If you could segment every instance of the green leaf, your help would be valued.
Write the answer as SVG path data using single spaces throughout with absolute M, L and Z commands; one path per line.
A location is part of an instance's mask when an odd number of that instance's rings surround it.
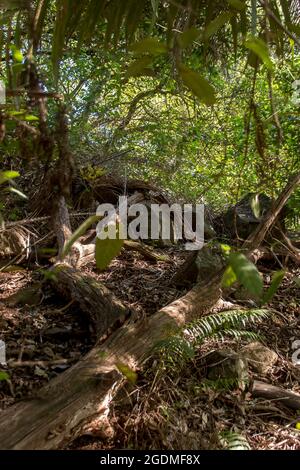
M 229 5 L 237 10 L 241 11 L 246 9 L 246 4 L 240 0 L 227 0 L 227 2 Z
M 222 277 L 222 287 L 230 287 L 237 279 L 237 277 L 231 266 L 228 266 L 225 271 Z
M 273 63 L 269 55 L 269 52 L 267 44 L 261 39 L 256 37 L 250 37 L 245 43 L 245 47 L 247 48 L 256 54 L 259 58 L 266 66 L 269 70 L 273 68 Z
M 134 77 L 143 75 L 143 72 L 146 72 L 146 76 L 148 74 L 147 71 L 152 70 L 147 67 L 152 63 L 152 57 L 146 56 L 133 61 L 128 67 L 125 76 L 125 78 Z
M 103 270 L 107 268 L 110 263 L 120 252 L 124 243 L 124 240 L 119 238 L 113 239 L 105 238 L 107 239 L 101 239 L 97 237 L 96 240 L 96 246 L 95 250 L 96 262 L 97 267 L 99 270 Z
M 223 12 L 217 17 L 209 23 L 205 30 L 203 34 L 203 39 L 207 41 L 210 37 L 223 27 L 232 17 L 234 13 L 228 12 Z
M 26 66 L 22 63 L 16 63 L 12 65 L 12 70 L 14 74 L 18 74 L 25 70 L 26 68 Z
M 149 38 L 144 38 L 144 39 L 131 45 L 128 50 L 130 50 L 137 54 L 142 54 L 146 53 L 152 55 L 156 55 L 165 54 L 167 51 L 167 47 L 165 43 L 160 42 L 158 38 L 152 37 L 147 37 Z
M 198 73 L 192 70 L 185 66 L 181 65 L 179 67 L 179 72 L 184 85 L 188 87 L 195 96 L 196 96 L 203 102 L 207 105 L 212 105 L 215 103 L 216 99 L 215 95 L 215 91 L 211 84 L 203 77 Z
M 280 285 L 285 275 L 285 270 L 281 270 L 274 273 L 272 279 L 270 287 L 264 295 L 262 301 L 261 305 L 267 304 L 272 298 L 276 292 Z
M 92 216 L 91 216 L 78 227 L 72 235 L 70 239 L 66 242 L 61 255 L 62 259 L 69 253 L 73 245 L 77 240 L 79 238 L 89 229 L 91 225 L 92 225 L 96 222 L 99 221 L 99 216 L 95 215 L 94 215 Z
M 19 172 L 15 171 L 0 171 L 0 184 L 2 184 L 2 183 L 20 176 Z
M 234 272 L 239 282 L 252 294 L 256 297 L 260 297 L 262 295 L 263 287 L 263 282 L 261 277 L 255 265 L 250 261 L 241 253 L 232 253 L 229 257 L 229 264 Z
M 34 121 L 39 121 L 39 118 L 37 116 L 33 115 L 28 115 L 26 114 L 22 120 L 31 122 Z
M 185 48 L 190 46 L 200 35 L 200 31 L 196 28 L 195 27 L 191 27 L 178 36 L 178 42 L 181 48 Z
M 11 45 L 10 47 L 12 54 L 13 59 L 15 62 L 22 63 L 24 59 L 24 57 L 22 53 L 15 45 Z
M 6 372 L 2 371 L 0 371 L 0 381 L 7 381 L 9 380 L 9 376 Z
M 118 369 L 130 383 L 135 384 L 137 380 L 137 374 L 135 371 L 125 364 L 120 362 L 119 361 L 116 365 Z
M 231 246 L 226 244 L 220 244 L 220 249 L 222 250 L 223 254 L 227 256 L 228 255 L 230 254 L 231 250 Z

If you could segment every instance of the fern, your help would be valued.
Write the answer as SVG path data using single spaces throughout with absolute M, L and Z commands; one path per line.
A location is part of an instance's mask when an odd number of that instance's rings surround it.
M 247 385 L 250 381 L 246 379 L 242 380 L 234 377 L 230 378 L 220 378 L 213 380 L 207 379 L 203 380 L 203 381 L 199 387 L 196 387 L 201 391 L 207 391 L 208 389 L 216 391 L 229 391 L 235 389 L 239 387 L 243 384 Z
M 194 358 L 197 347 L 207 339 L 212 337 L 224 339 L 227 336 L 237 339 L 248 339 L 252 341 L 260 339 L 260 337 L 257 333 L 243 329 L 249 324 L 260 321 L 268 317 L 272 313 L 268 310 L 264 309 L 253 309 L 248 311 L 238 310 L 227 311 L 205 317 L 195 321 L 187 325 L 184 330 L 156 344 L 156 349 L 159 353 L 161 359 L 161 363 L 165 368 L 176 371 L 181 370 L 185 364 Z
M 241 310 L 235 310 L 222 312 L 218 314 L 206 316 L 189 324 L 183 332 L 184 336 L 191 342 L 199 344 L 206 338 L 210 337 L 222 331 L 228 330 L 232 332 L 235 329 L 245 328 L 248 323 L 252 323 L 266 318 L 270 315 L 270 311 L 265 309 L 252 309 L 247 311 Z
M 238 340 L 245 339 L 251 341 L 261 341 L 262 339 L 262 335 L 260 335 L 252 331 L 243 330 L 225 329 L 225 332 L 221 331 L 213 335 L 213 338 L 224 340 L 225 340 L 227 336 L 232 337 L 236 340 Z
M 235 432 L 227 431 L 220 434 L 220 442 L 223 448 L 227 450 L 251 450 L 251 448 L 246 438 L 240 434 Z

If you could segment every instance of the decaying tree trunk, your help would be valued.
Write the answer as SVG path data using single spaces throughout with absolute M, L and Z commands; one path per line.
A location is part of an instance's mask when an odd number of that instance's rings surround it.
M 112 334 L 110 338 L 101 345 L 96 345 L 84 358 L 71 368 L 53 380 L 41 390 L 37 397 L 29 401 L 19 403 L 1 413 L 0 432 L 0 449 L 56 449 L 93 427 L 93 432 L 103 433 L 105 425 L 105 418 L 110 402 L 123 382 L 123 377 L 118 371 L 118 364 L 122 363 L 133 369 L 141 365 L 151 352 L 156 343 L 172 334 L 175 330 L 194 318 L 209 312 L 220 305 L 220 281 L 223 270 L 216 270 L 210 279 L 198 284 L 185 295 L 163 308 L 151 317 L 137 323 L 128 323 Z M 98 301 L 106 305 L 102 298 Z

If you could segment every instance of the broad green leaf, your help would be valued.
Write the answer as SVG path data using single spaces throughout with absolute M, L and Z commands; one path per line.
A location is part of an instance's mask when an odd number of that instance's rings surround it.
M 96 222 L 99 221 L 99 216 L 95 215 L 91 216 L 78 227 L 72 235 L 70 239 L 66 242 L 62 252 L 61 257 L 64 258 L 70 251 L 72 246 L 77 240 L 79 238 L 89 229 L 91 225 L 92 225 Z
M 130 50 L 137 54 L 144 54 L 146 53 L 152 55 L 156 55 L 165 54 L 167 51 L 167 46 L 158 39 L 154 37 L 149 37 L 133 44 L 129 47 Z
M 152 57 L 148 56 L 146 56 L 138 59 L 134 61 L 128 66 L 125 76 L 125 78 L 128 78 L 132 76 L 134 77 L 143 75 L 143 72 L 152 70 L 148 68 L 149 66 L 152 62 Z
M 18 116 L 26 114 L 26 110 L 22 109 L 17 111 L 15 110 L 8 111 L 8 114 L 12 116 Z
M 24 57 L 22 53 L 15 45 L 11 45 L 10 47 L 12 54 L 13 59 L 15 62 L 22 63 L 24 59 Z
M 229 5 L 237 10 L 241 11 L 246 9 L 246 4 L 240 0 L 227 0 L 227 2 Z
M 135 371 L 125 364 L 120 362 L 119 361 L 116 365 L 118 369 L 130 383 L 135 384 L 137 380 L 137 374 Z
M 124 239 L 111 239 L 107 238 L 103 240 L 97 237 L 96 240 L 96 246 L 95 250 L 96 262 L 97 267 L 99 270 L 103 270 L 107 268 L 110 263 L 120 252 L 124 243 Z
M 11 179 L 13 179 L 20 176 L 19 172 L 15 171 L 0 171 L 0 184 Z
M 0 371 L 0 381 L 7 381 L 9 380 L 9 376 L 6 372 L 2 371 Z
M 179 67 L 179 72 L 184 85 L 188 87 L 192 92 L 196 96 L 203 102 L 207 105 L 212 105 L 215 103 L 216 99 L 215 95 L 215 91 L 211 84 L 203 77 L 199 73 L 192 70 L 185 66 L 181 65 Z
M 229 255 L 230 251 L 231 253 L 231 249 L 230 245 L 224 244 L 220 244 L 220 247 L 223 253 L 223 254 L 228 255 Z
M 239 282 L 252 294 L 257 297 L 261 296 L 263 289 L 263 282 L 261 277 L 255 265 L 250 261 L 241 253 L 232 253 L 229 257 L 229 264 L 232 268 Z
M 23 119 L 25 121 L 31 121 L 29 122 L 35 121 L 39 121 L 39 118 L 37 116 L 33 115 L 28 115 L 26 114 Z
M 268 289 L 264 295 L 262 301 L 262 305 L 267 304 L 272 298 L 276 292 L 280 285 L 285 275 L 285 270 L 281 270 L 274 273 L 272 279 L 270 287 Z
M 232 18 L 233 14 L 234 13 L 228 12 L 222 12 L 218 17 L 211 21 L 205 29 L 204 33 L 203 34 L 203 40 L 207 40 L 214 34 L 219 30 Z
M 190 46 L 200 35 L 200 31 L 196 28 L 194 27 L 192 27 L 190 28 L 182 33 L 183 34 L 178 35 L 178 42 L 182 49 Z
M 222 287 L 230 287 L 237 279 L 237 277 L 231 266 L 228 266 L 225 271 L 222 278 Z
M 245 43 L 245 47 L 247 48 L 256 54 L 259 58 L 266 66 L 269 70 L 273 68 L 273 63 L 269 55 L 269 52 L 267 44 L 261 39 L 256 37 L 250 37 Z
M 25 71 L 26 66 L 22 63 L 16 63 L 12 65 L 12 71 L 14 74 L 18 74 L 22 72 L 24 69 Z

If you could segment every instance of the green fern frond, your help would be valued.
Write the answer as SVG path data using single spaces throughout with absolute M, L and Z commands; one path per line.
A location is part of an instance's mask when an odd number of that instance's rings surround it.
M 241 310 L 234 310 L 222 312 L 214 315 L 210 315 L 195 321 L 188 325 L 183 332 L 183 335 L 191 342 L 199 344 L 206 338 L 210 337 L 221 331 L 245 328 L 247 324 L 256 322 L 264 319 L 270 316 L 270 311 L 265 309 L 252 309 L 247 311 Z
M 155 348 L 159 351 L 161 359 L 162 364 L 169 369 L 173 369 L 177 370 L 182 368 L 186 363 L 193 359 L 195 354 L 195 350 L 194 346 L 185 339 L 177 335 L 171 337 L 157 343 Z
M 223 448 L 227 450 L 251 450 L 251 448 L 246 438 L 240 434 L 235 432 L 227 431 L 220 434 L 220 442 Z
M 224 340 L 228 337 L 232 337 L 236 340 L 246 339 L 252 341 L 260 341 L 263 339 L 262 336 L 254 332 L 246 330 L 228 329 L 223 330 L 225 331 L 221 331 L 213 335 L 213 338 Z

